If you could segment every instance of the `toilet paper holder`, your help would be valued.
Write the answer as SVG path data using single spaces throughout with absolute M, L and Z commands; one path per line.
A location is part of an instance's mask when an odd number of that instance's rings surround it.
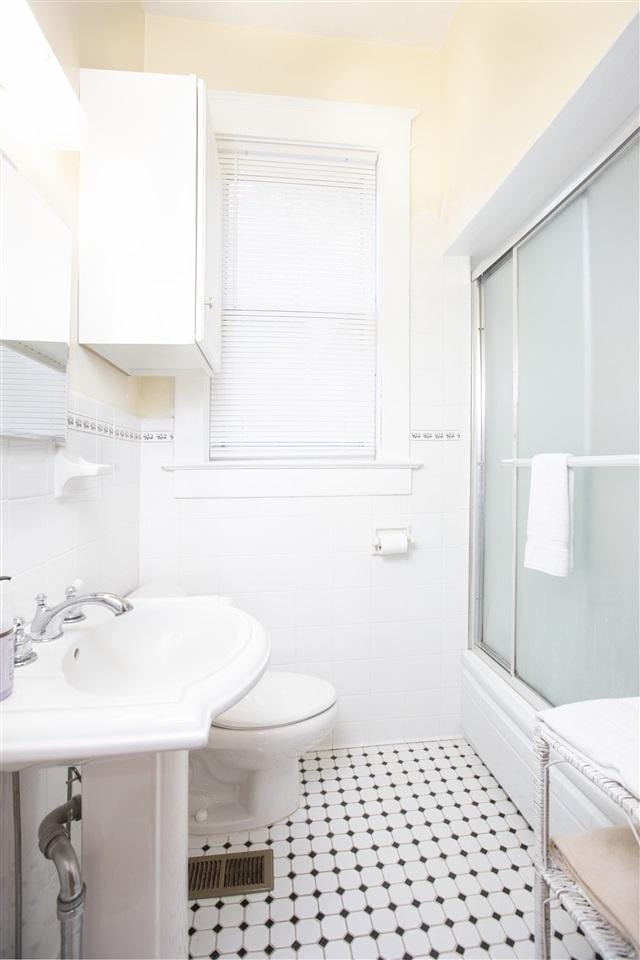
M 377 556 L 400 555 L 408 552 L 410 546 L 416 544 L 408 527 L 381 527 L 376 528 L 372 545 L 372 554 Z

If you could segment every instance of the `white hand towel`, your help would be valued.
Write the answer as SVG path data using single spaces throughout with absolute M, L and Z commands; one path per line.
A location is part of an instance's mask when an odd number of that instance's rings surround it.
M 573 470 L 568 467 L 569 454 L 542 454 L 533 457 L 531 469 L 531 481 L 524 566 L 558 577 L 566 577 L 573 569 L 573 535 L 572 524 L 573 502 Z
M 635 797 L 640 797 L 640 697 L 575 702 L 538 712 L 539 718 L 585 757 L 602 769 L 605 774 L 628 788 Z

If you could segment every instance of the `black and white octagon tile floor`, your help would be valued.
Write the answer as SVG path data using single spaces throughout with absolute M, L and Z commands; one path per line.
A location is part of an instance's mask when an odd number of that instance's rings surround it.
M 228 837 L 191 838 L 191 855 L 270 847 L 274 850 L 275 888 L 269 893 L 202 901 L 190 903 L 189 957 L 336 960 L 410 960 L 414 958 L 536 958 L 532 935 L 533 875 L 530 852 L 533 836 L 527 824 L 467 742 L 455 740 L 324 751 L 302 758 L 303 805 L 289 820 L 265 829 Z M 563 909 L 554 909 L 552 957 L 593 960 L 594 952 Z

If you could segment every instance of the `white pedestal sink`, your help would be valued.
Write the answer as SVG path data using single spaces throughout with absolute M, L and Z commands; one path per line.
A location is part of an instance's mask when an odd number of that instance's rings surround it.
M 211 720 L 240 699 L 257 682 L 268 664 L 269 645 L 263 629 L 252 617 L 212 597 L 136 599 L 133 611 L 117 618 L 98 608 L 86 608 L 87 622 L 66 627 L 63 638 L 37 646 L 38 660 L 17 672 L 14 694 L 1 706 L 0 770 L 11 771 L 34 765 L 83 764 L 82 870 L 87 889 L 83 954 L 94 958 L 179 958 L 187 954 L 187 839 L 188 751 L 206 745 Z

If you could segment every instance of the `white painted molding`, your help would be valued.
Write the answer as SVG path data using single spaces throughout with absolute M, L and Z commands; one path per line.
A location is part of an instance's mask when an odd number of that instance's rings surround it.
M 411 120 L 418 114 L 413 109 L 378 107 L 319 100 L 214 91 L 208 91 L 209 124 L 214 135 L 368 149 L 378 152 L 378 218 L 377 301 L 378 307 L 376 452 L 382 468 L 375 471 L 375 483 L 370 470 L 357 467 L 336 470 L 336 477 L 329 483 L 327 464 L 321 468 L 325 480 L 320 483 L 320 468 L 301 470 L 288 464 L 286 472 L 272 470 L 258 462 L 249 474 L 244 463 L 237 471 L 239 488 L 250 492 L 187 492 L 188 490 L 228 490 L 232 470 L 225 471 L 226 481 L 222 481 L 220 472 L 206 472 L 206 479 L 188 481 L 184 470 L 175 474 L 175 496 L 233 496 L 360 495 L 410 492 L 411 468 L 406 466 L 409 450 L 410 402 L 410 161 Z M 181 464 L 202 464 L 208 456 L 209 401 L 205 377 L 176 377 L 175 412 L 175 458 Z M 261 485 L 263 476 L 271 477 L 266 488 L 285 492 L 264 493 Z M 292 477 L 300 484 L 300 491 L 292 490 Z
M 639 124 L 640 103 L 638 21 L 637 14 L 602 59 L 516 166 L 447 248 L 448 255 L 470 255 L 474 277 L 496 260 L 584 180 L 586 176 L 628 137 Z
M 368 464 L 349 464 L 334 462 L 313 465 L 301 464 L 278 465 L 249 462 L 241 464 L 213 462 L 187 465 L 169 464 L 162 468 L 171 471 L 174 477 L 174 498 L 198 498 L 309 497 L 410 495 L 412 486 L 412 472 L 418 465 L 409 463 L 395 464 L 372 462 Z
M 408 151 L 410 144 L 411 121 L 420 113 L 416 109 L 385 107 L 308 98 L 253 94 L 216 90 L 208 90 L 209 119 L 215 134 L 296 142 L 360 146 L 364 148 L 381 149 L 384 145 L 395 144 Z
M 373 470 L 397 468 L 415 470 L 424 466 L 419 462 L 407 460 L 395 461 L 372 460 L 368 461 L 352 460 L 310 460 L 297 461 L 291 460 L 219 460 L 196 462 L 173 462 L 162 465 L 162 469 L 170 472 L 198 470 L 205 470 L 209 471 L 222 469 L 233 470 L 320 470 L 324 469 L 335 470 Z
M 190 462 L 199 462 L 207 454 L 209 446 L 209 402 L 210 378 L 203 374 L 185 374 L 175 378 L 174 408 L 174 455 L 179 461 Z

